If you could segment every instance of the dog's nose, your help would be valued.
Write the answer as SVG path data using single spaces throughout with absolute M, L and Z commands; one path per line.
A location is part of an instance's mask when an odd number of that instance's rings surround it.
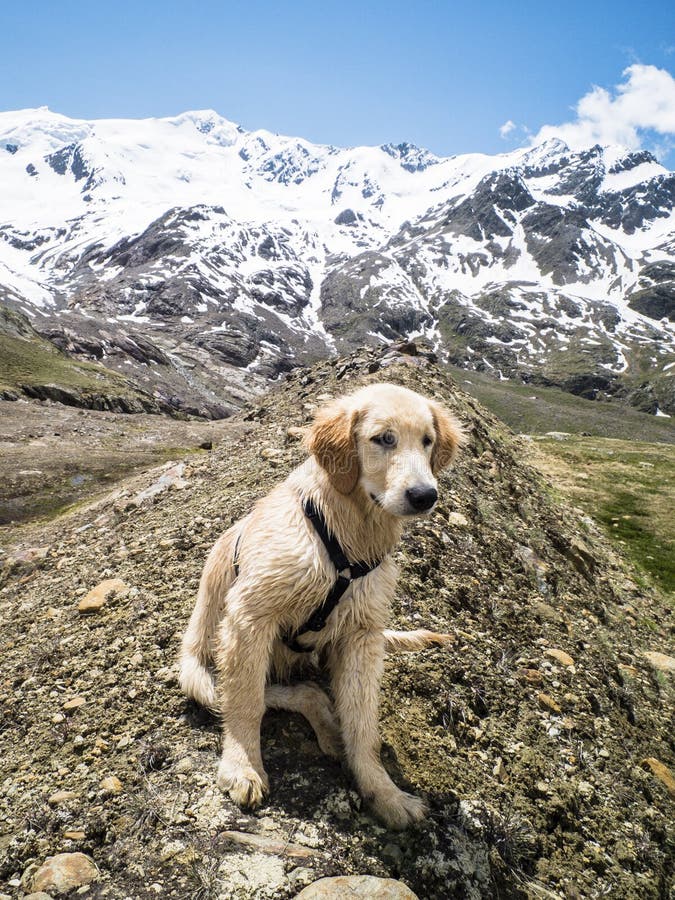
M 431 508 L 437 500 L 438 496 L 437 490 L 433 487 L 427 486 L 416 486 L 406 490 L 406 498 L 412 508 L 416 511 L 425 511 Z

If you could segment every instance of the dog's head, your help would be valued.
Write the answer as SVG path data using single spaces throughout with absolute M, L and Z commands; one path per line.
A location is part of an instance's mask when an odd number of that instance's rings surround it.
M 393 516 L 405 517 L 426 514 L 432 510 L 438 498 L 436 475 L 453 460 L 464 438 L 461 426 L 455 418 L 437 404 L 403 387 L 383 383 L 368 386 L 319 410 L 308 437 L 308 448 L 327 473 L 333 486 L 342 494 L 351 494 L 360 487 L 368 499 Z

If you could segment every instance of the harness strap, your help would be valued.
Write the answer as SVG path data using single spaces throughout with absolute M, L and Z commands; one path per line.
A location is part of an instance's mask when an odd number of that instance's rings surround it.
M 352 579 L 339 574 L 337 579 L 323 603 L 314 611 L 305 623 L 294 632 L 290 632 L 281 637 L 283 641 L 289 649 L 301 653 L 312 652 L 314 648 L 310 646 L 303 646 L 297 641 L 300 636 L 308 632 L 319 632 L 324 628 L 330 615 L 349 586 Z
M 313 652 L 314 647 L 301 645 L 297 639 L 308 632 L 319 632 L 324 628 L 330 615 L 349 586 L 355 579 L 364 577 L 379 566 L 381 561 L 371 564 L 361 561 L 350 563 L 336 536 L 331 533 L 321 512 L 311 500 L 305 499 L 303 503 L 303 511 L 312 524 L 325 547 L 337 573 L 336 580 L 324 601 L 313 612 L 301 627 L 282 636 L 283 642 L 292 650 L 299 653 Z M 242 532 L 240 531 L 235 543 L 232 563 L 236 578 L 239 574 L 239 554 Z
M 235 573 L 235 577 L 238 577 L 239 573 L 239 564 L 238 562 L 241 537 L 241 529 L 236 540 L 234 549 L 233 554 L 233 568 Z
M 282 637 L 283 642 L 294 652 L 312 652 L 313 647 L 302 646 L 298 641 L 298 637 L 308 632 L 319 632 L 325 627 L 327 620 L 352 581 L 365 576 L 380 565 L 380 560 L 372 565 L 362 561 L 350 563 L 336 536 L 331 533 L 322 514 L 316 505 L 309 499 L 304 499 L 303 508 L 305 514 L 312 524 L 323 543 L 338 574 L 335 582 L 325 600 L 311 615 L 303 625 L 295 631 Z M 348 576 L 341 574 L 347 570 Z
M 331 560 L 338 572 L 350 568 L 350 563 L 345 554 L 338 540 L 329 530 L 326 522 L 322 514 L 313 502 L 309 499 L 303 500 L 303 510 L 306 516 L 310 521 L 324 544 Z

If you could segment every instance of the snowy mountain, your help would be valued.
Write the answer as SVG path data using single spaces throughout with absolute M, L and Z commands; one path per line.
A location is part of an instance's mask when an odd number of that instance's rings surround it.
M 170 119 L 76 121 L 44 109 L 0 113 L 0 301 L 27 316 L 36 331 L 76 358 L 95 360 L 128 376 L 168 405 L 216 416 L 237 405 L 266 379 L 304 362 L 363 344 L 424 335 L 443 359 L 500 376 L 553 384 L 590 397 L 620 396 L 645 409 L 675 412 L 675 177 L 648 153 L 598 146 L 574 153 L 558 140 L 497 156 L 475 154 L 442 158 L 409 144 L 341 149 L 260 131 L 248 132 L 211 111 L 189 112 Z

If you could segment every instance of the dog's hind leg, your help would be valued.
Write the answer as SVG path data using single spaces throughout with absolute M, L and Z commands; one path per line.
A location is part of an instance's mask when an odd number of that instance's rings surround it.
M 265 691 L 265 704 L 267 709 L 282 709 L 300 713 L 309 723 L 315 732 L 320 749 L 327 755 L 336 758 L 340 758 L 342 747 L 340 732 L 333 705 L 326 693 L 313 682 L 304 682 L 294 685 L 269 685 Z
M 215 544 L 207 559 L 201 579 L 196 603 L 183 638 L 180 657 L 180 686 L 186 695 L 213 711 L 218 711 L 214 678 L 212 670 L 214 641 L 220 619 L 222 615 L 225 597 L 235 577 L 232 558 L 239 528 L 227 531 Z
M 411 652 L 434 646 L 445 646 L 455 641 L 454 635 L 437 633 L 422 629 L 412 631 L 400 631 L 384 630 L 385 651 Z

